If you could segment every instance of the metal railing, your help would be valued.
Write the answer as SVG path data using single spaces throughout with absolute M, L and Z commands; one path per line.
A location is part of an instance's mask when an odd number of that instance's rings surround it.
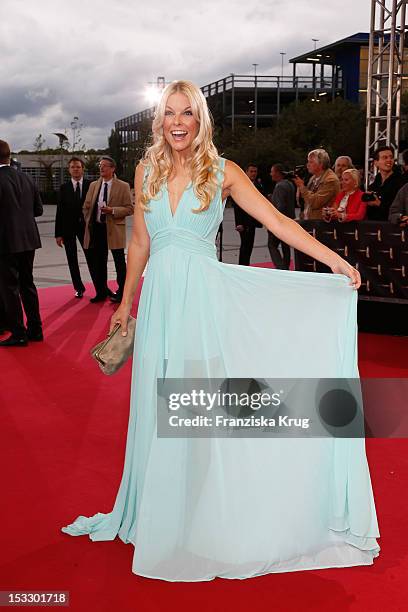
M 341 73 L 334 76 L 323 75 L 309 76 L 286 76 L 240 75 L 232 74 L 222 79 L 213 82 L 202 87 L 201 89 L 205 97 L 209 97 L 227 92 L 232 92 L 237 89 L 253 89 L 255 95 L 258 89 L 274 89 L 278 92 L 293 91 L 296 93 L 303 91 L 315 92 L 323 90 L 328 92 L 342 89 L 343 85 Z M 144 120 L 153 118 L 155 108 L 151 107 L 121 119 L 115 122 L 115 128 L 118 130 L 125 129 L 139 124 Z
M 206 97 L 223 93 L 234 88 L 247 88 L 252 89 L 259 88 L 288 89 L 286 90 L 307 89 L 311 90 L 318 89 L 332 89 L 334 84 L 335 89 L 340 89 L 343 87 L 341 73 L 335 77 L 326 75 L 306 76 L 285 76 L 241 75 L 231 74 L 229 76 L 201 87 L 202 91 Z

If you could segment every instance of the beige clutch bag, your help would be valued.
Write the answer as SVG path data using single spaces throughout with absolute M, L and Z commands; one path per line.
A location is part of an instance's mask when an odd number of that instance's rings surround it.
M 122 336 L 120 324 L 115 325 L 112 331 L 107 338 L 92 348 L 90 352 L 92 357 L 96 360 L 103 373 L 107 375 L 111 375 L 117 372 L 124 364 L 131 355 L 133 351 L 136 323 L 136 319 L 129 315 L 128 324 L 128 331 L 127 336 Z

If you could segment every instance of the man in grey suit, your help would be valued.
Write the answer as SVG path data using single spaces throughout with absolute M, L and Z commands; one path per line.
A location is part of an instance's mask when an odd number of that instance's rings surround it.
M 390 207 L 389 214 L 389 221 L 394 224 L 397 224 L 401 227 L 406 227 L 408 224 L 408 184 L 406 184 L 398 191 L 396 196 Z
M 274 189 L 270 197 L 271 202 L 281 213 L 291 218 L 295 218 L 296 189 L 292 181 L 285 178 L 285 171 L 281 164 L 277 163 L 272 166 L 270 174 L 272 179 L 275 183 Z M 290 247 L 273 234 L 272 232 L 268 231 L 268 247 L 272 261 L 278 269 L 284 269 L 288 270 L 290 265 Z M 279 245 L 281 246 L 282 254 L 279 250 Z
M 35 217 L 42 215 L 43 209 L 39 193 L 32 180 L 26 175 L 10 166 L 10 149 L 7 142 L 0 140 L 0 293 L 3 304 L 5 319 L 5 328 L 11 332 L 10 336 L 0 343 L 0 347 L 26 346 L 28 341 L 43 341 L 42 325 L 39 308 L 38 294 L 33 279 L 33 266 L 35 250 L 41 247 L 40 239 Z M 27 329 L 24 324 L 22 304 L 26 315 Z

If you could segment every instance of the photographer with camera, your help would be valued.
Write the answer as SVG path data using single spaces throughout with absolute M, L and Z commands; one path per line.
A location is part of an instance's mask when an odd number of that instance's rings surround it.
M 303 180 L 297 172 L 293 182 L 297 186 L 305 204 L 303 215 L 303 219 L 310 219 L 321 220 L 323 207 L 330 205 L 339 191 L 340 187 L 339 181 L 336 175 L 330 168 L 330 158 L 327 152 L 323 149 L 315 149 L 308 153 L 307 171 L 312 175 L 306 186 Z
M 370 185 L 367 192 L 364 194 L 362 199 L 367 203 L 367 220 L 388 221 L 390 210 L 391 205 L 400 189 L 405 185 L 406 179 L 395 165 L 395 152 L 392 146 L 381 146 L 373 153 L 374 165 L 378 171 L 374 180 Z

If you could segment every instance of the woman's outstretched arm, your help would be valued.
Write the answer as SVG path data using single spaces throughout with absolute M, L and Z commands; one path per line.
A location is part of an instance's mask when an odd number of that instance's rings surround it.
M 283 241 L 298 250 L 303 252 L 328 266 L 335 273 L 344 274 L 350 278 L 352 286 L 357 289 L 361 284 L 361 279 L 358 271 L 336 253 L 314 238 L 295 221 L 287 217 L 278 211 L 276 207 L 259 192 L 244 172 L 233 161 L 226 160 L 223 188 L 223 197 L 230 195 L 237 204 L 249 214 L 263 224 L 270 231 Z

